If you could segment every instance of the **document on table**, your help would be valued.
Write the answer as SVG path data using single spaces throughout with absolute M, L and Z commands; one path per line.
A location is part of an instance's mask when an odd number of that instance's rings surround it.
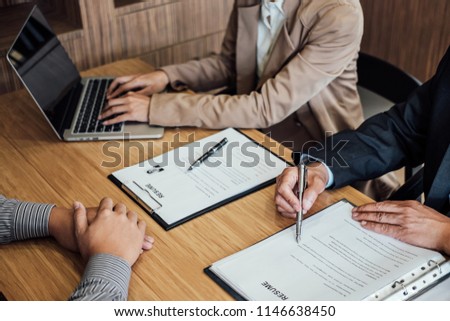
M 110 177 L 113 181 L 149 211 L 152 217 L 165 228 L 169 229 L 231 201 L 271 184 L 288 164 L 282 159 L 237 130 L 230 128 L 213 135 L 174 150 L 136 165 L 114 172 Z M 227 144 L 204 162 L 190 171 L 188 169 L 193 162 L 224 138 L 228 140 Z
M 250 247 L 217 262 L 205 270 L 213 279 L 239 299 L 254 300 L 404 300 L 413 297 L 445 277 L 450 271 L 449 263 L 440 253 L 406 244 L 399 241 L 364 229 L 351 218 L 352 205 L 345 201 L 341 201 L 304 221 L 301 243 L 297 244 L 295 240 L 295 225 L 280 232 Z

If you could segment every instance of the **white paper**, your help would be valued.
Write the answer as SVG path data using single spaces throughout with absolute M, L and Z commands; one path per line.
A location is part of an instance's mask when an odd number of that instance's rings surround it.
M 444 258 L 437 252 L 409 245 L 388 237 L 365 230 L 351 218 L 352 205 L 345 201 L 341 201 L 310 218 L 303 223 L 302 236 L 300 244 L 295 242 L 295 225 L 278 233 L 259 243 L 213 264 L 210 269 L 248 300 L 362 300 L 384 287 L 394 282 L 411 271 L 424 265 L 428 269 L 432 269 L 425 264 L 431 259 L 441 262 Z
M 201 140 L 174 150 L 148 161 L 118 171 L 113 174 L 116 178 L 159 215 L 166 223 L 170 225 L 202 210 L 247 191 L 278 176 L 286 168 L 287 163 L 277 157 L 236 130 L 230 128 Z M 192 171 L 188 171 L 190 164 L 223 138 L 228 138 L 228 143 L 205 162 L 196 167 Z

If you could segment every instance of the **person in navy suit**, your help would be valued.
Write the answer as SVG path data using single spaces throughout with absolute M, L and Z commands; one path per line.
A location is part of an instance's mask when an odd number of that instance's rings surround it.
M 411 94 L 407 101 L 396 105 L 386 112 L 377 115 L 364 122 L 356 131 L 344 131 L 333 136 L 320 148 L 308 151 L 309 159 L 316 160 L 309 164 L 308 187 L 304 193 L 303 204 L 303 212 L 308 211 L 320 193 L 326 188 L 337 188 L 348 185 L 358 180 L 371 179 L 404 166 L 416 166 L 424 163 L 423 176 L 423 189 L 425 196 L 424 204 L 414 200 L 377 202 L 357 207 L 353 210 L 353 218 L 361 223 L 364 228 L 387 235 L 411 244 L 440 251 L 450 255 L 450 220 L 449 216 L 450 168 L 450 46 L 439 65 L 435 75 Z M 296 168 L 288 168 L 278 177 L 275 201 L 281 216 L 294 218 L 301 205 L 293 191 L 298 177 Z M 299 159 L 298 154 L 294 152 L 294 158 Z M 338 143 L 342 143 L 340 149 L 336 148 Z

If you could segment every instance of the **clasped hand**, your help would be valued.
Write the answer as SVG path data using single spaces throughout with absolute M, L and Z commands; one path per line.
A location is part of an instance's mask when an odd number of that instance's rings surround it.
M 139 221 L 136 213 L 128 210 L 124 204 L 119 203 L 114 206 L 111 198 L 104 198 L 100 203 L 98 208 L 94 208 L 86 209 L 81 203 L 76 202 L 72 210 L 61 208 L 53 208 L 51 212 L 49 223 L 49 232 L 57 241 L 62 246 L 70 250 L 80 252 L 82 256 L 86 259 L 96 254 L 111 254 L 122 258 L 128 262 L 132 266 L 143 250 L 149 250 L 153 247 L 154 239 L 145 234 L 146 225 L 144 221 Z

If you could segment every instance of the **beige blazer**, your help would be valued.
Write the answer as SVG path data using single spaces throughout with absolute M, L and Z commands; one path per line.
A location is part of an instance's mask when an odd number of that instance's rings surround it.
M 357 79 L 356 62 L 363 32 L 363 16 L 359 0 L 286 0 L 283 7 L 287 19 L 274 46 L 261 79 L 257 79 L 257 64 L 256 57 L 258 21 L 260 14 L 260 0 L 237 0 L 231 14 L 220 54 L 196 61 L 160 68 L 168 74 L 172 89 L 176 91 L 191 89 L 200 94 L 178 93 L 165 93 L 153 95 L 150 103 L 149 124 L 168 126 L 193 126 L 218 129 L 227 127 L 246 128 L 266 128 L 281 121 L 296 111 L 299 120 L 307 129 L 313 138 L 323 139 L 326 131 L 333 133 L 348 128 L 354 128 L 362 122 L 363 117 L 356 85 Z M 200 93 L 224 86 L 234 87 L 236 94 L 231 95 L 213 95 Z

